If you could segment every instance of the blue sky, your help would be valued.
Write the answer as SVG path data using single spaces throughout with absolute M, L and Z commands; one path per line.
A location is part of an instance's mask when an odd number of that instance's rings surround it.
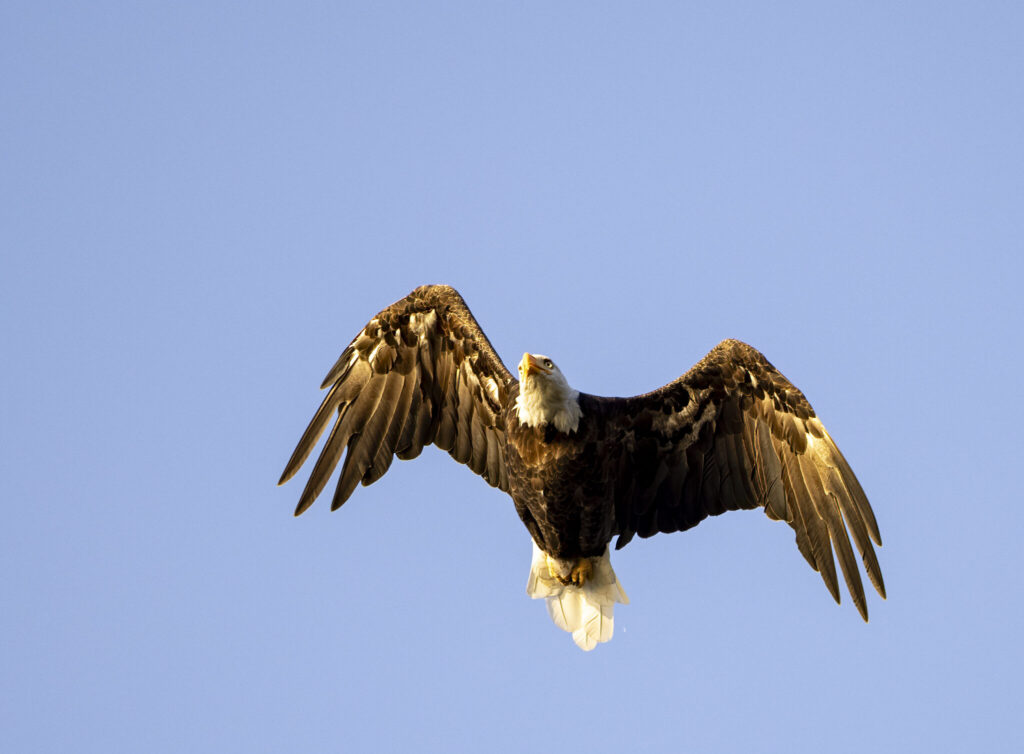
M 1021 586 L 1019 454 L 1024 196 L 1024 13 L 1018 3 L 709 3 L 8 3 L 0 9 L 0 174 L 2 470 L 0 748 L 6 751 L 276 751 L 609 750 L 637 744 L 650 751 L 1019 750 Z M 325 500 L 292 519 L 301 484 L 274 484 L 319 399 L 318 382 L 354 333 L 379 309 L 427 281 L 457 286 L 508 365 L 527 349 L 552 355 L 578 389 L 605 395 L 634 395 L 673 380 L 725 336 L 751 342 L 806 393 L 858 474 L 879 518 L 888 602 L 869 594 L 870 624 L 863 624 L 849 600 L 837 607 L 796 549 L 791 530 L 756 513 L 724 515 L 685 533 L 632 542 L 613 562 L 633 604 L 618 608 L 614 641 L 584 655 L 525 594 L 531 544 L 508 499 L 432 448 L 330 513 Z

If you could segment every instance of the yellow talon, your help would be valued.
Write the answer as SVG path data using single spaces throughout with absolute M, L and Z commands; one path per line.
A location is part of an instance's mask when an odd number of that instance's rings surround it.
M 593 568 L 590 558 L 583 558 L 578 561 L 576 565 L 571 571 L 570 578 L 573 583 L 580 587 L 584 586 L 586 580 L 592 576 Z
M 550 577 L 564 584 L 570 583 L 569 582 L 564 574 L 563 576 L 563 569 L 560 561 L 545 553 L 547 566 Z
M 582 587 L 593 574 L 593 565 L 590 558 L 581 558 L 570 568 L 570 561 L 562 561 L 546 554 L 547 567 L 550 577 L 565 585 L 571 584 Z

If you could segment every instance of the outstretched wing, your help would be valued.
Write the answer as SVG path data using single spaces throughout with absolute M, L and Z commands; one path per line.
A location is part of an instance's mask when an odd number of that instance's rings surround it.
M 604 399 L 603 410 L 618 436 L 619 481 L 616 496 L 617 548 L 624 546 L 636 533 L 642 537 L 688 529 L 706 518 L 726 511 L 762 507 L 770 518 L 785 521 L 795 530 L 797 546 L 813 569 L 818 570 L 836 602 L 841 601 L 832 550 L 836 553 L 850 593 L 864 620 L 868 620 L 864 591 L 850 541 L 851 534 L 869 578 L 883 598 L 886 590 L 871 541 L 881 545 L 877 523 L 868 501 L 853 472 L 804 396 L 756 350 L 736 340 L 725 340 L 678 380 L 652 393 L 625 399 Z
M 278 484 L 288 481 L 303 464 L 332 419 L 334 424 L 297 505 L 296 516 L 308 508 L 322 491 L 345 450 L 344 459 L 331 510 L 341 507 L 361 481 L 365 486 L 382 477 L 396 455 L 401 459 L 415 458 L 427 444 L 435 444 L 495 486 L 508 490 L 508 480 L 503 453 L 505 439 L 501 415 L 514 379 L 495 352 L 460 295 L 449 286 L 423 286 L 377 314 L 343 352 L 320 386 L 329 390 L 294 451 Z

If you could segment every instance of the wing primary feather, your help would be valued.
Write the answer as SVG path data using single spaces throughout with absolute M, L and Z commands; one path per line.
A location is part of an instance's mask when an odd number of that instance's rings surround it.
M 886 591 L 884 581 L 878 561 L 863 521 L 859 516 L 858 511 L 852 510 L 851 500 L 847 497 L 839 496 L 840 510 L 861 556 L 862 562 L 869 579 L 880 596 L 886 599 Z
M 346 380 L 332 385 L 299 441 L 282 474 L 279 485 L 289 480 L 305 462 L 325 429 L 332 415 L 336 410 L 341 411 L 346 403 L 354 399 L 365 385 L 370 376 L 370 371 L 368 367 L 349 372 Z
M 857 608 L 864 620 L 868 620 L 866 601 L 862 583 L 854 555 L 850 544 L 848 535 L 839 512 L 838 502 L 825 488 L 818 470 L 816 457 L 809 453 L 799 457 L 804 479 L 809 480 L 813 499 L 819 515 L 826 525 L 850 594 Z
M 331 416 L 338 408 L 340 404 L 335 398 L 336 391 L 332 390 L 325 397 L 317 411 L 304 432 L 285 467 L 277 485 L 282 485 L 292 478 L 305 462 L 326 428 Z
M 319 488 L 316 495 L 321 491 L 326 480 L 337 464 L 343 447 L 350 446 L 352 438 L 366 423 L 376 408 L 386 380 L 385 375 L 376 375 L 369 380 L 361 393 L 339 416 L 335 429 L 314 469 L 311 480 L 319 473 L 326 477 L 318 483 Z M 348 495 L 339 500 L 336 490 L 332 509 L 340 507 Z M 331 451 L 328 455 L 328 446 Z
M 343 352 L 324 378 L 320 387 L 324 389 L 330 385 L 343 380 L 358 360 L 354 347 L 350 344 Z
M 882 546 L 882 543 L 878 526 L 875 516 L 866 496 L 857 478 L 839 448 L 826 433 L 829 442 L 835 455 L 836 464 L 841 474 L 843 481 L 850 493 L 853 502 L 857 507 L 866 525 L 871 538 L 877 546 Z
M 830 462 L 827 466 L 818 469 L 825 487 L 837 502 L 848 532 L 850 533 L 859 553 L 867 575 L 878 593 L 885 599 L 886 594 L 880 567 L 861 513 L 844 481 L 839 469 Z M 831 450 L 835 448 L 829 439 Z
M 402 381 L 401 392 L 398 399 L 388 428 L 377 450 L 370 467 L 362 479 L 362 484 L 368 485 L 381 478 L 390 466 L 394 458 L 396 446 L 408 414 L 409 407 L 415 388 L 414 379 L 393 372 L 392 378 Z
M 784 468 L 790 472 L 791 485 L 794 491 L 795 507 L 801 527 L 806 531 L 810 548 L 819 572 L 829 591 L 837 603 L 841 603 L 841 599 L 835 565 L 827 527 L 819 516 L 802 471 L 798 457 L 788 453 L 787 459 L 793 462 L 784 464 Z
M 311 473 L 298 502 L 294 515 L 298 516 L 309 508 L 322 491 L 334 469 L 348 440 L 343 428 L 344 410 L 339 416 Z
M 374 459 L 395 411 L 395 405 L 404 381 L 401 375 L 383 373 L 383 384 L 375 402 L 366 401 L 365 414 L 358 415 L 358 424 L 354 424 L 352 440 L 350 440 L 333 502 L 340 506 L 349 496 L 363 476 Z M 353 408 L 353 414 L 356 407 L 358 403 Z

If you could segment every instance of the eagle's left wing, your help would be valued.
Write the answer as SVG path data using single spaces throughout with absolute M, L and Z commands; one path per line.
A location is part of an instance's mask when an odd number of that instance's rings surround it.
M 813 569 L 818 570 L 835 600 L 840 600 L 833 554 L 834 547 L 851 596 L 866 621 L 867 611 L 863 587 L 849 537 L 856 545 L 869 578 L 883 598 L 886 590 L 871 542 L 881 545 L 877 522 L 866 497 L 852 470 L 804 396 L 756 350 L 738 340 L 725 340 L 682 377 L 657 391 L 632 398 L 597 399 L 606 418 L 608 460 L 616 474 L 615 517 L 619 537 L 616 547 L 622 547 L 636 534 L 642 537 L 688 529 L 709 516 L 733 510 L 763 507 L 769 518 L 786 521 L 795 530 L 797 546 Z

